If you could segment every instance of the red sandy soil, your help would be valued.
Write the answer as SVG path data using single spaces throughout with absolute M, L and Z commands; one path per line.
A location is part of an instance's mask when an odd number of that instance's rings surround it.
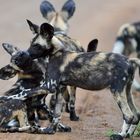
M 0 133 L 0 140 L 17 140 L 45 140 L 43 139 L 50 140 L 106 140 L 110 139 L 105 135 L 111 128 L 115 131 L 119 131 L 121 127 L 122 123 L 122 116 L 120 111 L 116 103 L 115 103 L 109 90 L 105 90 L 94 92 L 78 89 L 77 94 L 77 99 L 76 104 L 77 112 L 80 117 L 80 122 L 73 122 L 69 121 L 68 114 L 64 113 L 62 118 L 62 122 L 72 127 L 72 133 L 57 133 L 54 135 L 43 135 L 31 134 L 21 133 L 23 134 L 15 133 Z M 91 39 L 95 38 L 99 38 L 99 42 L 98 51 L 111 51 L 113 46 L 117 31 L 122 24 L 129 22 L 139 21 L 140 17 L 140 0 L 79 0 L 75 0 L 77 8 L 73 18 L 69 21 L 70 27 L 69 35 L 74 38 L 79 40 L 85 47 Z M 35 23 L 40 24 L 46 20 L 42 18 L 39 9 L 39 5 L 42 1 L 28 0 L 0 0 L 0 40 L 0 45 L 4 42 L 8 42 L 14 44 L 23 49 L 27 49 L 29 46 L 29 41 L 33 36 L 30 31 L 26 22 L 26 19 L 29 19 Z M 9 63 L 10 56 L 0 47 L 0 67 L 4 66 Z M 15 82 L 16 78 L 11 79 L 13 80 L 5 81 L 0 80 L 1 95 Z M 66 0 L 49 0 L 54 4 L 56 9 L 60 9 L 63 4 Z M 140 106 L 140 95 L 137 93 L 136 99 L 139 106 Z M 132 140 L 139 140 L 140 138 L 135 138 Z

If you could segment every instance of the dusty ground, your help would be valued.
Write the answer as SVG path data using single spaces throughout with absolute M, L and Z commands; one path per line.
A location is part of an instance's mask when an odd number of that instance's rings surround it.
M 101 0 L 75 0 L 77 8 L 74 17 L 70 21 L 70 36 L 79 40 L 86 48 L 86 46 L 90 40 L 96 37 L 99 39 L 99 45 L 98 50 L 107 51 L 111 51 L 116 34 L 119 27 L 124 23 L 129 22 L 138 21 L 140 17 L 140 0 Z M 64 123 L 69 125 L 73 128 L 71 133 L 57 133 L 51 136 L 46 135 L 20 134 L 0 134 L 0 140 L 16 140 L 14 139 L 23 140 L 45 140 L 43 139 L 52 140 L 76 140 L 106 140 L 110 139 L 105 135 L 111 128 L 115 131 L 119 131 L 121 127 L 122 123 L 122 117 L 120 112 L 109 91 L 105 90 L 96 92 L 92 92 L 79 89 L 77 96 L 77 111 L 80 117 L 80 122 L 70 122 L 67 114 L 64 114 L 62 118 Z M 25 49 L 29 46 L 29 42 L 32 37 L 32 35 L 27 26 L 25 19 L 29 19 L 37 24 L 41 24 L 44 20 L 41 16 L 39 9 L 39 5 L 41 1 L 25 0 L 0 0 L 0 18 L 1 16 L 0 25 L 0 44 L 3 42 L 8 42 L 16 45 L 21 48 Z M 9 62 L 9 56 L 4 51 L 0 46 L 0 68 Z M 9 88 L 15 82 L 16 78 L 9 81 L 0 81 L 1 94 Z M 59 10 L 64 1 L 64 0 L 50 0 Z M 137 100 L 138 104 L 140 100 L 140 95 L 136 95 Z M 139 138 L 134 138 L 134 140 L 138 140 Z

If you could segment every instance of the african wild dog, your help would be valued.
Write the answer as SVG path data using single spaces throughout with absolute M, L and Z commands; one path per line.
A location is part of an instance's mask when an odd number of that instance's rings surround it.
M 6 92 L 5 95 L 10 96 L 10 95 L 14 95 L 19 93 L 25 89 L 28 89 L 38 87 L 44 79 L 44 74 L 42 69 L 38 63 L 37 61 L 33 61 L 28 57 L 24 57 L 26 56 L 23 52 L 22 55 L 20 50 L 15 47 L 9 44 L 5 44 L 7 43 L 3 44 L 4 49 L 11 55 L 11 63 L 8 65 L 0 69 L 0 78 L 4 80 L 7 80 L 13 77 L 17 74 L 18 75 L 18 79 L 11 89 Z M 46 110 L 45 107 L 46 109 L 45 103 L 43 104 L 46 95 L 41 95 L 34 98 L 30 98 L 26 101 L 28 108 L 27 106 L 27 111 L 29 120 L 37 119 L 37 116 L 33 113 L 36 112 L 39 116 L 39 118 L 42 118 L 42 112 Z M 20 65 L 16 58 L 17 56 L 19 61 L 22 58 L 23 63 Z M 37 106 L 41 106 L 42 109 L 37 109 Z M 16 62 L 16 65 L 11 65 L 14 63 L 12 62 L 13 60 L 15 64 Z M 22 56 L 21 57 L 20 59 L 18 56 Z M 46 116 L 47 118 L 47 114 L 46 112 Z M 43 117 L 45 117 L 44 115 Z
M 119 30 L 117 36 L 113 49 L 114 54 L 115 53 L 119 53 L 122 54 L 126 56 L 130 56 L 132 53 L 136 53 L 137 57 L 140 58 L 140 22 L 134 22 L 136 23 L 126 24 L 122 25 Z M 135 80 L 134 79 L 133 85 L 134 89 L 137 89 L 135 90 L 140 91 L 140 84 Z
M 57 38 L 55 36 L 53 32 L 54 30 L 52 26 L 44 22 L 40 27 L 40 31 L 37 35 L 33 40 L 29 49 L 28 48 L 28 52 L 33 59 L 46 55 L 50 58 L 47 66 L 46 81 L 41 87 L 45 87 L 51 92 L 57 93 L 58 100 L 57 101 L 54 120 L 53 125 L 57 125 L 59 118 L 61 114 L 61 111 L 62 89 L 66 88 L 67 85 L 74 86 L 89 90 L 99 90 L 109 88 L 123 115 L 123 119 L 124 121 L 122 129 L 120 133 L 112 135 L 111 138 L 113 140 L 121 140 L 125 137 L 130 136 L 134 133 L 140 118 L 140 114 L 133 101 L 131 90 L 131 86 L 133 79 L 135 70 L 137 66 L 140 66 L 140 62 L 138 58 L 131 59 L 133 58 L 129 59 L 122 55 L 114 53 L 92 52 L 83 53 L 85 52 L 78 53 L 67 50 L 62 47 L 55 44 Z M 36 51 L 39 50 L 39 52 Z
M 55 34 L 60 41 L 61 41 L 63 46 L 68 46 L 67 41 L 69 42 L 69 39 L 67 34 L 69 29 L 69 27 L 68 20 L 72 17 L 74 13 L 76 8 L 75 3 L 73 0 L 67 0 L 63 6 L 61 10 L 62 11 L 57 12 L 54 7 L 49 1 L 45 0 L 40 4 L 40 11 L 42 15 L 47 21 L 50 24 L 54 27 Z M 79 120 L 79 118 L 75 113 L 75 109 L 76 91 L 76 87 L 68 87 L 69 90 L 66 89 L 65 95 L 66 105 L 66 112 L 70 112 L 70 120 L 75 121 Z M 77 46 L 74 45 L 73 47 L 67 47 L 68 50 L 79 52 L 84 51 L 84 49 L 81 49 L 81 46 L 79 42 L 75 40 L 74 42 L 78 43 L 77 44 Z M 96 47 L 94 47 L 93 49 L 92 45 L 88 45 L 91 46 L 87 48 L 87 51 L 95 51 L 96 49 Z M 96 41 L 96 45 L 97 47 L 98 42 L 97 40 L 94 40 L 94 44 Z M 67 94 L 68 93 L 70 94 Z
M 26 89 L 21 91 L 16 95 L 6 96 L 0 96 L 0 132 L 33 132 L 42 133 L 46 133 L 47 128 L 42 128 L 33 124 L 29 119 L 28 113 L 27 111 L 27 107 L 28 109 L 26 102 L 27 99 L 32 97 L 41 95 L 45 95 L 47 94 L 45 89 L 41 88 L 43 89 L 35 90 L 37 91 L 32 90 L 32 93 L 30 89 Z M 16 119 L 18 121 L 18 125 L 8 126 L 7 124 L 13 120 Z
M 67 37 L 65 37 L 67 34 L 69 28 L 68 21 L 73 15 L 74 13 L 76 8 L 75 3 L 73 0 L 68 0 L 63 6 L 61 10 L 62 11 L 57 12 L 54 7 L 50 2 L 45 0 L 45 1 L 42 2 L 40 6 L 40 10 L 42 15 L 47 21 L 50 24 L 54 27 L 55 33 L 57 36 L 57 38 L 65 44 L 67 39 Z M 75 113 L 75 109 L 76 91 L 76 87 L 70 87 L 68 91 L 67 89 L 65 93 L 69 93 L 70 94 L 65 94 L 65 100 L 67 97 L 66 106 L 66 112 L 70 112 L 70 120 L 75 121 L 79 120 L 79 116 L 78 118 Z M 87 51 L 93 51 L 93 50 L 92 46 L 91 48 L 87 48 L 90 49 Z M 79 52 L 79 48 L 75 50 L 74 51 L 75 51 Z M 69 49 L 73 51 L 73 50 L 73 48 L 69 48 Z M 79 45 L 76 47 L 81 46 L 78 42 L 77 42 Z M 81 53 L 81 50 L 80 51 Z
M 22 55 L 21 52 L 17 48 L 9 44 L 5 44 L 7 43 L 3 44 L 4 49 L 11 55 L 11 64 L 7 65 L 7 66 L 0 69 L 0 78 L 6 80 L 7 80 L 13 77 L 17 74 L 18 75 L 18 79 L 11 89 L 6 92 L 5 95 L 10 96 L 10 95 L 14 95 L 20 93 L 22 90 L 32 88 L 38 87 L 44 79 L 44 73 L 42 68 L 37 61 L 33 61 L 27 57 L 26 56 L 24 53 Z M 31 98 L 26 101 L 28 108 L 27 106 L 28 117 L 30 121 L 33 120 L 38 119 L 37 118 L 37 114 L 36 116 L 34 112 L 35 112 L 38 114 L 39 118 L 46 117 L 47 117 L 47 112 L 45 117 L 43 114 L 42 116 L 42 112 L 46 112 L 45 98 L 45 95 L 41 95 L 34 98 Z M 12 65 L 12 60 L 17 61 L 15 62 L 21 61 L 22 58 L 22 65 L 18 65 L 20 63 L 16 63 L 18 64 L 16 65 Z M 37 106 L 40 107 L 40 109 L 37 109 Z M 36 120 L 36 124 L 37 122 L 37 120 Z M 17 56 L 18 58 L 17 60 Z M 34 121 L 33 122 L 34 124 Z
M 27 120 L 26 104 L 21 100 L 15 99 L 11 99 L 13 100 L 4 101 L 6 100 L 1 100 L 0 103 L 0 132 L 6 132 L 21 131 L 19 132 L 24 131 L 29 131 L 31 127 L 29 124 L 28 119 Z M 8 122 L 12 120 L 13 119 L 17 119 L 19 122 L 19 126 L 17 127 L 7 127 L 5 126 Z
M 63 6 L 61 10 L 62 11 L 57 12 L 52 4 L 48 1 L 44 0 L 40 5 L 40 11 L 42 15 L 47 21 L 50 24 L 54 27 L 55 33 L 56 34 L 57 34 L 58 39 L 64 43 L 66 43 L 68 28 L 69 30 L 68 20 L 72 17 L 74 13 L 76 8 L 75 3 L 73 0 L 67 0 Z M 70 120 L 73 121 L 78 121 L 79 119 L 80 118 L 76 115 L 75 110 L 76 87 L 69 87 L 71 88 L 67 88 L 65 92 L 66 93 L 65 96 L 66 106 L 65 110 L 70 113 Z M 51 98 L 52 103 L 55 102 L 56 97 L 53 94 Z M 78 49 L 75 51 L 79 51 L 79 47 Z M 45 60 L 43 59 L 41 63 Z M 68 48 L 71 49 L 73 50 L 73 48 Z M 81 46 L 80 43 L 79 46 Z
M 84 52 L 84 50 L 81 45 L 77 40 L 72 39 L 66 35 L 64 34 L 54 32 L 54 33 L 56 37 L 56 38 L 53 43 L 58 46 L 64 47 L 67 51 L 68 50 L 79 52 Z M 75 121 L 79 120 L 79 118 L 76 114 L 75 109 L 75 103 L 76 91 L 76 87 L 71 87 L 69 91 L 70 98 L 67 102 L 67 107 L 69 103 L 70 105 L 69 104 L 70 108 L 66 110 L 69 110 L 70 114 L 70 120 Z M 36 39 L 37 39 L 41 41 L 38 35 L 39 33 L 39 26 L 36 25 L 31 22 L 32 21 L 27 20 L 27 21 L 32 32 L 36 34 Z M 41 63 L 46 70 L 47 64 L 47 60 L 49 60 L 45 57 L 45 50 L 44 52 L 44 57 L 43 55 L 41 59 L 39 59 L 40 65 Z M 37 43 L 35 49 L 38 49 Z M 69 93 L 68 92 L 68 90 L 67 88 L 65 92 Z M 31 42 L 34 42 L 35 45 L 35 39 Z M 37 52 L 41 51 L 39 50 L 35 51 Z
M 9 44 L 4 43 L 3 46 L 6 51 L 11 55 L 11 62 L 9 66 L 10 66 L 10 69 L 7 69 L 7 67 L 2 68 L 0 71 L 0 78 L 7 78 L 5 79 L 10 78 L 13 74 L 13 72 L 18 74 L 19 77 L 18 80 L 12 89 L 11 89 L 4 95 L 8 96 L 9 99 L 16 99 L 25 100 L 26 98 L 27 109 L 28 119 L 30 122 L 30 124 L 35 125 L 34 118 L 34 112 L 38 113 L 37 114 L 37 118 L 39 114 L 39 118 L 40 120 L 40 115 L 42 115 L 46 118 L 45 119 L 49 117 L 50 122 L 51 121 L 53 117 L 53 113 L 50 111 L 46 105 L 44 100 L 48 93 L 48 91 L 43 89 L 41 90 L 39 89 L 33 93 L 29 93 L 29 95 L 27 94 L 29 89 L 30 90 L 36 88 L 40 86 L 44 79 L 44 74 L 37 60 L 31 60 L 30 56 L 26 53 Z M 67 132 L 71 130 L 70 127 L 64 126 L 63 124 L 59 124 L 59 131 Z M 46 128 L 42 130 L 40 128 L 41 132 L 39 133 L 50 133 L 49 129 Z M 36 95 L 36 97 L 32 97 L 31 95 Z M 37 120 L 36 124 L 37 126 L 38 124 L 38 120 Z M 7 72 L 8 70 L 8 75 L 9 77 L 8 77 L 7 76 Z M 51 130 L 51 133 L 54 133 L 54 131 L 52 132 Z M 10 74 L 11 71 L 11 75 Z M 22 78 L 21 76 L 22 74 Z

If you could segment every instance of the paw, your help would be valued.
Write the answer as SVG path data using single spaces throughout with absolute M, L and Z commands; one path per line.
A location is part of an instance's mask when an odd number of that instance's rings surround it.
M 45 128 L 41 128 L 37 131 L 41 134 L 55 134 L 56 131 L 51 127 L 43 127 Z
M 7 131 L 12 133 L 17 132 L 18 132 L 18 128 L 16 127 L 12 127 L 7 130 Z
M 58 126 L 58 131 L 61 132 L 71 132 L 71 127 L 60 124 Z
M 110 136 L 110 140 L 123 140 L 123 137 L 121 135 L 117 134 L 114 134 Z
M 70 112 L 70 120 L 73 121 L 79 121 L 79 117 L 76 115 L 75 111 L 73 112 L 74 111 Z

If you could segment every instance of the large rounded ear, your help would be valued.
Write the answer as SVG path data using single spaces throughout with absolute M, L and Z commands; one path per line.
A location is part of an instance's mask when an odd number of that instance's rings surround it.
M 44 0 L 40 5 L 40 11 L 43 17 L 47 19 L 49 21 L 52 19 L 55 12 L 55 9 L 51 3 L 46 0 Z
M 0 69 L 0 79 L 5 80 L 7 80 L 14 77 L 17 73 L 17 72 L 12 66 L 8 65 L 6 65 L 6 66 Z
M 72 0 L 68 0 L 63 6 L 61 10 L 63 18 L 66 20 L 67 20 L 72 17 L 75 11 L 76 7 L 75 6 L 75 2 Z
M 96 51 L 98 43 L 98 39 L 93 39 L 95 40 L 90 41 L 87 48 L 87 52 L 91 52 Z
M 7 43 L 3 43 L 2 45 L 3 47 L 6 51 L 7 52 L 12 56 L 14 54 L 20 50 L 16 47 L 12 45 Z
M 51 38 L 52 40 L 52 38 L 54 34 L 54 29 L 51 25 L 47 23 L 43 23 L 40 27 L 40 35 L 43 35 L 41 36 L 50 40 Z
M 39 33 L 39 26 L 33 23 L 29 20 L 27 18 L 27 22 L 29 26 L 31 31 L 32 31 L 33 34 L 35 34 Z

